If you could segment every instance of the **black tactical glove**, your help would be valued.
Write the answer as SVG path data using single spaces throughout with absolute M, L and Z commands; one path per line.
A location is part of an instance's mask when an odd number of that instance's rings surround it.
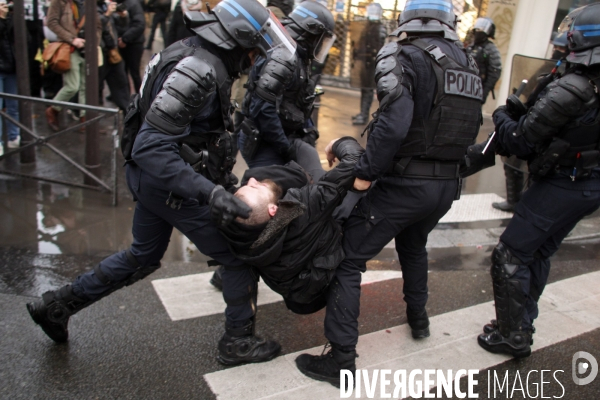
M 219 227 L 224 227 L 231 223 L 235 218 L 240 217 L 245 219 L 249 217 L 252 210 L 248 205 L 224 189 L 222 185 L 217 185 L 212 191 L 209 197 L 209 204 L 211 213 L 211 217 L 214 223 Z
M 483 150 L 490 139 L 486 140 L 486 141 L 469 146 L 465 158 L 465 162 L 460 165 L 459 174 L 461 178 L 465 178 L 478 172 L 484 169 L 495 165 L 495 153 L 494 151 L 495 143 L 491 143 L 483 154 Z
M 511 94 L 507 99 L 506 104 L 506 112 L 513 120 L 518 121 L 521 117 L 527 113 L 527 107 L 515 94 Z

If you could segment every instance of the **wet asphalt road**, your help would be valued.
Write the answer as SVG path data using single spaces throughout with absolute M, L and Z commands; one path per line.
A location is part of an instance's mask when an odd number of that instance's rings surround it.
M 109 195 L 81 189 L 68 189 L 63 186 L 0 176 L 0 399 L 210 399 L 215 397 L 203 378 L 204 374 L 224 369 L 216 360 L 216 345 L 223 331 L 224 319 L 220 314 L 172 322 L 151 284 L 153 280 L 211 271 L 204 257 L 189 245 L 179 233 L 174 233 L 162 268 L 146 279 L 113 294 L 72 317 L 69 344 L 55 345 L 29 318 L 24 305 L 45 291 L 60 287 L 91 268 L 104 257 L 127 247 L 131 239 L 132 203 L 120 170 L 119 205 L 111 208 Z M 490 301 L 492 290 L 488 272 L 492 246 L 430 250 L 430 297 L 427 311 L 433 316 Z M 509 371 L 512 380 L 516 373 L 544 369 L 565 369 L 564 388 L 568 399 L 600 399 L 600 378 L 588 386 L 575 386 L 570 378 L 571 358 L 576 351 L 586 350 L 600 359 L 600 328 L 541 350 L 525 361 L 509 361 L 492 369 L 500 372 Z M 293 316 L 281 302 L 258 306 L 257 333 L 280 341 L 285 354 L 325 344 L 322 328 L 323 312 L 308 316 Z M 406 323 L 405 308 L 401 293 L 401 279 L 393 279 L 372 284 L 362 288 L 360 332 L 364 334 Z M 321 154 L 329 139 L 343 135 L 361 136 L 362 128 L 351 126 L 350 117 L 358 111 L 359 93 L 326 88 L 319 120 L 321 135 L 318 147 Z M 600 247 L 597 240 L 565 243 L 554 258 L 550 283 L 600 270 Z M 13 158 L 0 166 L 27 170 L 72 179 L 81 178 L 46 151 L 40 149 L 37 165 L 21 165 Z M 465 193 L 504 193 L 503 169 L 498 165 L 468 180 L 465 185 Z M 400 270 L 394 251 L 386 249 L 369 264 L 369 269 Z M 81 159 L 84 134 L 75 133 L 59 142 L 72 157 Z M 480 374 L 480 398 L 487 398 L 486 371 Z M 547 386 L 546 396 L 560 397 L 562 388 L 556 384 Z M 104 163 L 109 161 L 109 143 L 102 150 Z M 484 137 L 491 125 L 488 118 L 480 136 Z M 36 118 L 39 131 L 46 129 L 42 119 Z M 493 221 L 486 223 L 501 227 L 507 221 Z M 236 171 L 243 171 L 245 164 L 239 161 Z M 518 391 L 513 398 L 523 398 Z M 110 142 L 107 134 L 101 139 Z

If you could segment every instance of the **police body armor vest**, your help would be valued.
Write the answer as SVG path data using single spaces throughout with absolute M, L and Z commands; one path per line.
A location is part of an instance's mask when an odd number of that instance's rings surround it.
M 469 53 L 473 58 L 479 69 L 479 75 L 484 81 L 487 75 L 488 59 L 488 55 L 485 51 L 483 45 L 475 45 L 469 49 Z
M 154 56 L 147 65 L 139 94 L 134 97 L 129 106 L 124 121 L 124 131 L 121 143 L 121 149 L 127 162 L 132 162 L 131 153 L 135 138 L 153 101 L 151 93 L 156 81 L 166 69 L 171 69 L 186 57 L 195 56 L 201 58 L 211 64 L 216 72 L 217 94 L 220 103 L 221 115 L 213 117 L 208 121 L 209 129 L 205 132 L 192 132 L 182 141 L 181 145 L 188 145 L 180 153 L 183 159 L 192 165 L 197 172 L 214 182 L 226 185 L 228 177 L 235 163 L 236 144 L 228 131 L 233 125 L 231 118 L 232 107 L 230 101 L 232 78 L 228 75 L 226 67 L 219 58 L 203 48 L 185 44 L 186 40 L 182 40 L 175 43 Z M 193 43 L 195 37 L 187 39 Z
M 428 116 L 414 117 L 404 143 L 394 158 L 419 157 L 425 160 L 458 161 L 463 159 L 466 153 L 467 147 L 473 144 L 475 140 L 482 122 L 481 106 L 482 90 L 482 83 L 475 66 L 471 68 L 462 66 L 450 57 L 443 53 L 441 49 L 420 39 L 409 38 L 407 44 L 411 44 L 428 53 L 437 81 L 437 92 L 432 110 Z
M 310 77 L 309 67 L 302 58 L 297 55 L 297 66 L 294 72 L 294 77 L 292 86 L 284 89 L 282 94 L 272 99 L 270 95 L 262 92 L 255 82 L 248 81 L 247 86 L 248 91 L 243 104 L 243 111 L 246 116 L 250 115 L 249 110 L 251 94 L 256 92 L 260 97 L 268 101 L 272 101 L 276 104 L 276 109 L 286 136 L 292 135 L 296 133 L 304 127 L 305 122 L 311 115 L 315 98 L 315 89 L 319 76 Z M 267 59 L 265 65 L 269 63 L 269 59 Z

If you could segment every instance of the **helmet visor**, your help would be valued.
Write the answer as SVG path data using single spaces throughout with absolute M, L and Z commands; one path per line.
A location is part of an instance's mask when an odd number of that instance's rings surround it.
M 282 49 L 281 55 L 288 60 L 294 56 L 296 48 L 296 44 L 287 31 L 274 14 L 270 10 L 270 16 L 265 23 L 260 29 L 258 33 L 261 36 L 260 41 L 261 45 L 260 46 L 264 53 L 268 53 L 276 49 Z
M 328 54 L 330 49 L 334 43 L 336 38 L 336 35 L 330 32 L 324 32 L 321 37 L 319 41 L 315 47 L 313 57 L 315 61 L 322 64 L 325 60 Z

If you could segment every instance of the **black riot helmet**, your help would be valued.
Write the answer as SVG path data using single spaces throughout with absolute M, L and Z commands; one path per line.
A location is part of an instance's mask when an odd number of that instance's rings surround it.
M 486 36 L 493 39 L 495 36 L 496 27 L 491 18 L 486 17 L 477 18 L 473 27 L 473 31 L 477 32 L 477 31 L 485 33 Z
M 207 13 L 196 11 L 188 11 L 183 18 L 187 27 L 204 39 L 225 50 L 231 50 L 238 46 L 247 49 L 258 48 L 264 56 L 276 48 L 280 48 L 290 59 L 295 53 L 295 43 L 276 17 L 256 0 L 223 0 Z
M 455 31 L 457 22 L 457 17 L 454 13 L 453 5 L 451 0 L 407 0 L 404 10 L 398 18 L 398 29 L 391 35 L 397 35 L 402 32 L 411 33 L 443 33 L 446 39 L 455 40 L 459 40 L 458 36 Z
M 585 6 L 573 19 L 568 37 L 569 46 L 568 46 L 571 51 L 578 52 L 592 48 L 600 45 L 600 3 Z
M 319 63 L 323 63 L 328 53 L 336 38 L 334 31 L 334 18 L 330 11 L 324 6 L 314 1 L 308 0 L 297 5 L 289 16 L 289 20 L 287 25 L 293 38 L 300 43 L 303 43 L 312 54 L 312 58 Z

